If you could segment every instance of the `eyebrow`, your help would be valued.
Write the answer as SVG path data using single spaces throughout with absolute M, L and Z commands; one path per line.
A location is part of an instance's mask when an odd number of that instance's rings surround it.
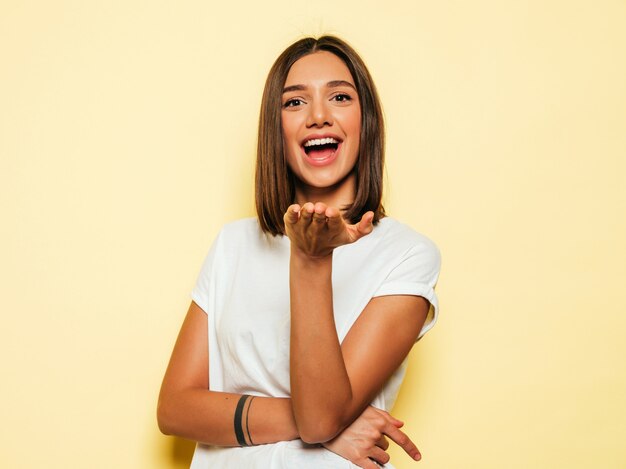
M 326 86 L 330 88 L 334 88 L 342 86 L 347 86 L 351 88 L 356 91 L 355 86 L 351 83 L 347 81 L 343 80 L 334 80 L 327 83 Z M 300 84 L 288 86 L 283 89 L 283 94 L 294 91 L 305 91 L 307 88 L 307 86 Z

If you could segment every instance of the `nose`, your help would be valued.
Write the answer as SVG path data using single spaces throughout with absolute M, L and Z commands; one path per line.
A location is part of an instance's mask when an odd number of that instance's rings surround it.
M 323 100 L 314 100 L 309 107 L 309 111 L 306 124 L 308 128 L 315 127 L 333 126 L 332 118 L 332 114 L 329 108 L 327 103 Z

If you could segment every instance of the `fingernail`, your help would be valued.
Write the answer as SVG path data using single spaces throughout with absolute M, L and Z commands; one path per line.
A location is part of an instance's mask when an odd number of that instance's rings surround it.
M 420 453 L 416 453 L 414 457 L 414 458 L 416 461 L 420 461 L 421 459 L 421 455 Z

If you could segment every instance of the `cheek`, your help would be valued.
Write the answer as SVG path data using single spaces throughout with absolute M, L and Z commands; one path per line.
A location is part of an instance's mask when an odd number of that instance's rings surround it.
M 358 112 L 353 115 L 351 121 L 351 132 L 354 136 L 354 145 L 355 159 L 358 158 L 359 151 L 360 145 L 361 119 L 360 110 L 359 108 Z
M 360 115 L 352 117 L 349 124 L 349 128 L 348 132 L 350 133 L 352 137 L 351 141 L 354 151 L 358 154 L 360 144 L 361 122 Z
M 291 153 L 293 153 L 293 143 L 295 140 L 292 128 L 290 126 L 287 120 L 283 119 L 281 123 L 283 152 L 284 152 L 287 159 L 291 158 Z
M 281 125 L 283 140 L 285 143 L 288 138 L 289 133 L 290 129 L 289 123 L 289 119 L 285 117 L 284 112 L 281 116 Z
M 283 141 L 289 141 L 295 138 L 295 135 L 298 127 L 298 123 L 296 118 L 290 113 L 283 113 L 281 117 L 281 122 L 283 134 Z
M 295 139 L 290 132 L 288 127 L 286 127 L 283 122 L 282 131 L 282 138 L 283 152 L 285 160 L 288 166 L 293 170 L 294 162 L 297 161 L 295 154 L 297 150 L 294 146 Z
M 361 121 L 361 114 L 360 109 L 357 105 L 356 107 L 352 108 L 342 116 L 342 120 L 345 130 L 353 134 L 356 133 L 360 133 Z
M 360 132 L 361 124 L 361 114 L 360 107 L 359 107 L 356 112 L 354 118 L 354 124 L 356 128 L 357 132 L 361 133 Z

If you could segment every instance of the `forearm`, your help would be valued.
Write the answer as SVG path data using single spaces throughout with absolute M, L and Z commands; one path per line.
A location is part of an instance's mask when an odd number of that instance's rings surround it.
M 350 423 L 349 416 L 363 409 L 355 409 L 352 400 L 352 391 L 336 330 L 333 311 L 331 273 L 332 275 L 332 255 L 319 259 L 312 259 L 292 249 L 290 264 L 291 334 L 291 346 L 290 361 L 292 404 L 297 426 L 302 439 L 308 442 L 317 442 L 329 440 Z
M 163 433 L 218 446 L 239 446 L 234 429 L 234 418 L 236 407 L 242 395 L 211 391 L 203 389 L 186 389 L 164 393 L 159 397 L 158 414 L 159 427 Z M 290 399 L 280 398 L 255 397 L 248 399 L 249 409 L 244 416 L 244 430 L 255 445 L 291 440 L 299 437 L 294 418 Z

